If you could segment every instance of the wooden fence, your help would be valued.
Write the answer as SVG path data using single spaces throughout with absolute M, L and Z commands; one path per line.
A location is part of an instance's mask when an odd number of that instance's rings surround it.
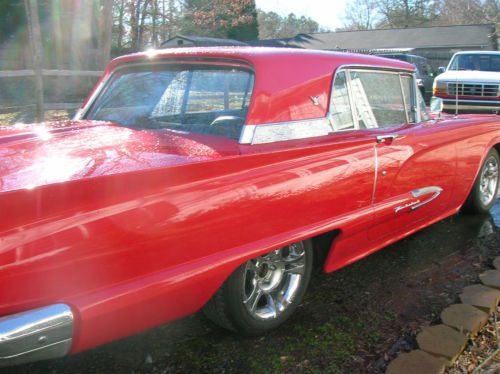
M 103 72 L 101 71 L 97 71 L 81 70 L 77 71 L 73 70 L 65 70 L 45 69 L 41 69 L 42 76 L 62 76 L 66 77 L 73 76 L 89 76 L 100 77 Z M 35 71 L 30 69 L 26 69 L 24 70 L 6 70 L 0 71 L 0 78 L 19 77 L 28 77 L 35 76 Z
M 41 73 L 42 77 L 95 77 L 96 79 L 102 75 L 104 71 L 82 70 L 41 69 Z M 36 76 L 35 70 L 29 69 L 25 69 L 21 70 L 0 70 L 0 87 L 2 78 L 31 78 Z M 72 110 L 77 109 L 82 106 L 82 102 L 56 102 L 58 103 L 43 102 L 43 110 Z M 19 103 L 19 105 L 4 105 L 0 104 L 0 114 L 18 112 L 28 110 L 33 110 L 37 108 L 37 103 Z

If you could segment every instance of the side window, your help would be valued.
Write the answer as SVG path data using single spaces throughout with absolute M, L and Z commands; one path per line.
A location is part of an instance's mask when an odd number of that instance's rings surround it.
M 347 75 L 345 71 L 340 71 L 335 76 L 330 102 L 330 117 L 335 131 L 350 130 L 356 129 L 353 121 L 351 105 L 348 92 Z
M 415 121 L 415 112 L 413 111 L 412 98 L 413 84 L 413 80 L 412 76 L 406 75 L 402 75 L 401 77 L 402 89 L 404 100 L 404 102 L 409 122 L 414 123 Z
M 406 113 L 402 93 L 399 74 L 381 72 L 361 71 L 352 70 L 351 73 L 351 85 L 352 95 L 359 122 L 359 128 L 366 128 L 389 127 L 395 125 L 403 124 L 407 122 Z

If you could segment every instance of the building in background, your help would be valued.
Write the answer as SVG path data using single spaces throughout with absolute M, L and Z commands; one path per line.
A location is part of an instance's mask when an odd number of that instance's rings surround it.
M 387 29 L 299 34 L 291 38 L 281 39 L 272 39 L 249 42 L 253 45 L 258 46 L 291 47 L 296 48 L 341 51 L 375 54 L 401 52 L 423 56 L 430 60 L 434 67 L 446 65 L 450 58 L 455 52 L 467 50 L 497 50 L 498 42 L 494 25 L 490 24 L 466 25 L 442 26 L 395 29 Z

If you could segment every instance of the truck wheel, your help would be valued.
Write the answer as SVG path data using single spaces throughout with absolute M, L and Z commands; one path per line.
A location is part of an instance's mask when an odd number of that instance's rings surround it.
M 214 322 L 224 328 L 250 336 L 259 335 L 275 328 L 287 320 L 300 303 L 304 295 L 310 279 L 313 260 L 313 253 L 311 241 L 307 240 L 286 246 L 248 261 L 239 267 L 228 279 L 203 309 L 204 313 Z
M 466 210 L 475 213 L 484 213 L 488 212 L 495 202 L 497 196 L 499 183 L 499 171 L 500 159 L 498 153 L 495 149 L 491 149 L 487 155 L 476 180 L 466 203 Z

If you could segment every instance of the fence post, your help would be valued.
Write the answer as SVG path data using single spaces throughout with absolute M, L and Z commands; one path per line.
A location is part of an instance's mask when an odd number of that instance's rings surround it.
M 31 47 L 33 59 L 33 66 L 35 74 L 35 86 L 36 108 L 36 113 L 37 121 L 42 122 L 44 119 L 44 108 L 43 85 L 42 67 L 43 61 L 43 56 L 40 25 L 37 0 L 24 0 L 31 44 Z

